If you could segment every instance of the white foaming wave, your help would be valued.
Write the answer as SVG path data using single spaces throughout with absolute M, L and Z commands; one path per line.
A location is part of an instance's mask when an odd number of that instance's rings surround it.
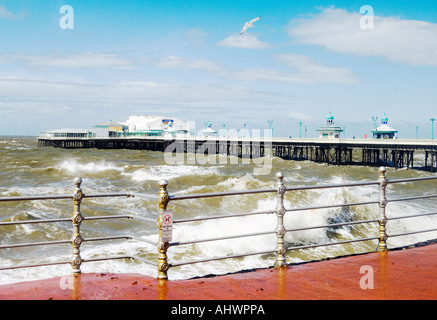
M 4 147 L 4 149 L 9 150 L 29 150 L 33 149 L 31 147 L 27 147 L 13 146 L 6 146 L 8 147 Z
M 427 230 L 431 230 L 437 228 L 437 215 L 432 215 L 428 216 L 425 216 L 414 218 L 395 220 L 389 220 L 387 223 L 387 231 L 388 235 L 392 234 L 397 234 Z M 437 208 L 435 204 L 428 207 L 423 207 L 423 204 L 418 204 L 403 202 L 405 203 L 397 202 L 389 202 L 386 208 L 386 214 L 389 219 L 391 218 L 409 215 L 423 214 L 432 212 L 436 212 Z M 390 248 L 400 247 L 409 245 L 428 240 L 437 238 L 437 231 L 432 232 L 428 232 L 396 237 L 389 237 L 387 243 Z
M 257 179 L 254 175 L 247 174 L 241 177 L 233 177 L 229 178 L 224 181 L 217 184 L 217 186 L 225 188 L 228 191 L 237 191 L 250 190 L 259 188 L 263 184 L 261 180 Z
M 132 180 L 140 182 L 149 180 L 154 181 L 158 181 L 162 179 L 166 179 L 168 180 L 177 178 L 182 176 L 197 175 L 201 175 L 218 174 L 218 167 L 204 167 L 185 165 L 161 165 L 147 168 L 138 169 L 131 173 L 123 172 L 122 175 L 130 175 Z
M 57 266 L 47 266 L 41 267 L 27 268 L 12 270 L 5 270 L 0 272 L 0 285 L 12 284 L 22 282 L 40 280 L 53 278 L 71 274 L 71 267 L 67 265 L 59 265 Z M 10 265 L 9 261 L 5 262 L 0 259 L 2 266 L 8 266 Z M 52 262 L 58 261 L 63 258 L 56 257 L 49 262 Z M 65 257 L 65 260 L 67 260 L 71 257 Z
M 205 221 L 198 223 L 175 225 L 174 230 L 174 241 L 183 241 L 204 239 L 225 236 L 250 234 L 273 231 L 269 234 L 208 242 L 186 246 L 170 247 L 168 256 L 175 261 L 179 262 L 232 255 L 244 254 L 262 251 L 275 251 L 277 239 L 276 232 L 277 214 L 262 214 L 257 215 Z M 219 262 L 210 262 L 205 264 L 187 265 L 171 270 L 172 276 L 177 279 L 182 279 L 209 274 L 221 274 L 248 269 L 269 267 L 273 265 L 274 259 L 273 253 L 271 259 L 263 259 L 260 255 L 248 256 L 238 260 L 232 259 Z M 327 210 L 312 210 L 303 212 L 287 212 L 284 217 L 284 225 L 286 229 L 301 228 L 326 224 L 326 219 L 332 214 Z M 288 232 L 285 236 L 286 243 L 320 243 L 328 241 L 325 229 L 315 229 L 306 231 Z M 276 206 L 276 200 L 273 196 L 269 198 L 257 200 L 256 211 L 274 212 Z M 284 199 L 284 207 L 293 209 L 293 203 Z M 303 262 L 298 258 L 292 258 L 287 262 Z M 326 252 L 320 252 L 321 257 L 326 256 Z
M 56 167 L 60 170 L 65 171 L 71 174 L 86 173 L 95 173 L 111 170 L 122 172 L 125 170 L 125 166 L 120 167 L 113 163 L 109 163 L 103 160 L 97 163 L 93 162 L 86 163 L 84 164 L 80 163 L 75 160 L 65 160 Z

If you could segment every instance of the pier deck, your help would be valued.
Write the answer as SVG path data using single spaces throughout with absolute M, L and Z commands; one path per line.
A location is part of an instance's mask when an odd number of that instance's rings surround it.
M 137 274 L 82 274 L 74 277 L 74 286 L 63 278 L 57 278 L 0 286 L 0 299 L 77 300 L 101 300 L 105 299 L 118 300 L 284 300 L 388 300 L 437 300 L 437 243 L 402 250 L 395 250 L 383 253 L 373 253 L 357 255 L 315 262 L 299 264 L 280 269 L 263 269 L 220 276 L 198 278 L 187 280 L 159 281 L 151 277 Z M 360 284 L 363 278 L 371 273 L 359 273 L 362 266 L 370 266 L 373 271 L 373 289 L 363 289 Z
M 256 158 L 268 156 L 275 156 L 287 160 L 306 160 L 323 163 L 338 165 L 388 166 L 398 168 L 420 168 L 434 172 L 437 167 L 437 140 L 357 139 L 331 139 L 309 138 L 229 138 L 218 137 L 202 138 L 191 137 L 181 138 L 147 137 L 130 137 L 112 137 L 100 138 L 96 137 L 76 138 L 58 138 L 38 137 L 38 146 L 72 149 L 79 148 L 114 149 L 127 149 L 181 153 L 212 154 L 234 156 L 241 158 Z M 414 153 L 420 152 L 424 153 L 424 158 L 419 163 L 414 157 Z

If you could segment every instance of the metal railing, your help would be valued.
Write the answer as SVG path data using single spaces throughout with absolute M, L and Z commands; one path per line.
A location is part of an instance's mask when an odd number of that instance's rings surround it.
M 73 200 L 73 213 L 71 218 L 44 219 L 36 220 L 12 221 L 0 222 L 0 227 L 30 224 L 39 224 L 63 222 L 68 222 L 72 223 L 73 230 L 71 239 L 41 242 L 37 242 L 13 244 L 6 244 L 0 245 L 0 249 L 9 249 L 38 246 L 42 246 L 68 244 L 72 244 L 72 256 L 70 260 L 59 261 L 47 263 L 39 263 L 1 267 L 0 270 L 7 270 L 36 267 L 69 264 L 72 266 L 72 273 L 80 273 L 82 263 L 118 259 L 135 259 L 146 263 L 153 264 L 153 263 L 142 258 L 125 255 L 84 259 L 80 255 L 80 247 L 82 243 L 86 242 L 116 240 L 136 240 L 154 244 L 153 242 L 140 238 L 129 235 L 119 236 L 112 236 L 88 238 L 83 238 L 80 231 L 80 227 L 84 221 L 118 219 L 144 219 L 140 217 L 129 215 L 120 215 L 98 216 L 84 217 L 80 210 L 81 203 L 84 198 L 131 197 L 138 195 L 145 197 L 148 195 L 143 195 L 131 193 L 106 193 L 84 194 L 81 189 L 82 178 L 75 178 L 74 181 L 75 186 L 73 195 L 52 195 L 36 196 L 14 197 L 8 197 L 0 198 L 0 202 L 34 201 L 51 200 Z
M 82 179 L 76 178 L 74 182 L 75 186 L 73 195 L 21 197 L 14 197 L 0 198 L 0 202 L 11 201 L 21 201 L 73 199 L 73 213 L 71 218 L 0 222 L 0 226 L 40 223 L 71 222 L 73 229 L 71 239 L 55 241 L 0 245 L 0 249 L 48 245 L 61 244 L 72 244 L 72 255 L 71 260 L 54 262 L 13 266 L 0 268 L 2 270 L 35 267 L 62 264 L 70 264 L 74 273 L 81 273 L 81 263 L 117 259 L 134 259 L 149 264 L 157 266 L 158 274 L 158 279 L 168 279 L 168 272 L 170 268 L 191 264 L 250 256 L 254 255 L 275 254 L 274 268 L 287 266 L 286 255 L 288 251 L 358 242 L 378 240 L 376 251 L 382 252 L 387 251 L 387 239 L 407 235 L 437 231 L 437 227 L 424 230 L 412 231 L 388 235 L 386 231 L 387 221 L 435 215 L 437 212 L 423 213 L 404 216 L 387 218 L 386 209 L 388 202 L 394 202 L 436 198 L 437 194 L 398 198 L 388 200 L 386 194 L 387 184 L 420 182 L 422 181 L 437 180 L 437 177 L 430 177 L 390 180 L 387 179 L 385 167 L 381 167 L 379 179 L 375 181 L 352 183 L 294 187 L 286 187 L 284 183 L 284 177 L 282 173 L 276 173 L 276 188 L 201 194 L 177 195 L 168 195 L 168 181 L 162 179 L 159 183 L 158 201 L 159 213 L 157 224 L 159 233 L 157 243 L 149 240 L 129 235 L 92 238 L 83 238 L 80 231 L 82 222 L 88 220 L 121 219 L 145 219 L 140 217 L 129 215 L 119 215 L 84 217 L 80 210 L 81 203 L 84 198 L 119 197 L 128 197 L 151 198 L 151 195 L 135 193 L 84 194 L 81 189 Z M 276 214 L 276 229 L 259 232 L 183 241 L 174 241 L 168 235 L 169 225 L 164 224 L 163 217 L 170 213 L 167 209 L 170 202 L 217 197 L 240 196 L 255 194 L 267 194 L 273 192 L 276 196 L 276 207 L 271 210 L 210 216 L 173 220 L 170 226 L 170 233 L 174 225 L 192 222 L 248 216 Z M 170 262 L 167 254 L 170 247 L 224 240 L 243 238 L 263 235 L 276 234 L 276 241 L 270 250 L 256 251 L 175 263 Z M 307 190 L 359 187 L 357 186 L 378 186 L 379 194 L 379 199 L 369 201 L 297 208 L 284 208 L 284 194 Z M 366 220 L 335 223 L 305 227 L 288 229 L 284 227 L 284 217 L 287 213 L 301 211 L 361 206 L 378 205 L 379 209 L 379 218 Z M 286 247 L 285 235 L 290 232 L 294 232 L 363 224 L 378 223 L 377 236 L 332 242 Z M 126 255 L 88 259 L 81 258 L 80 247 L 83 242 L 92 241 L 105 241 L 107 240 L 135 240 L 158 246 L 158 261 L 151 261 L 138 257 Z

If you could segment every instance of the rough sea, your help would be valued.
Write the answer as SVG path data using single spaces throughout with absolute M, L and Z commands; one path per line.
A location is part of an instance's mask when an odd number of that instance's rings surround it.
M 172 164 L 165 160 L 163 153 L 137 150 L 110 150 L 38 148 L 36 137 L 0 137 L 0 197 L 11 197 L 41 195 L 72 195 L 74 177 L 82 177 L 82 189 L 85 194 L 125 192 L 151 194 L 151 199 L 135 197 L 124 198 L 86 198 L 82 201 L 81 212 L 85 217 L 126 214 L 145 219 L 121 219 L 83 221 L 81 228 L 83 238 L 131 235 L 156 242 L 158 233 L 156 221 L 158 217 L 157 197 L 159 179 L 169 180 L 168 191 L 172 195 L 276 188 L 276 172 L 283 172 L 286 187 L 346 183 L 377 180 L 379 173 L 377 167 L 341 166 L 322 164 L 306 161 L 291 161 L 273 158 L 271 172 L 265 175 L 256 175 L 254 170 L 260 164 L 242 163 L 242 159 L 231 158 L 214 164 L 184 163 Z M 170 202 L 168 209 L 173 211 L 174 219 L 260 211 L 273 211 L 276 206 L 276 193 L 267 193 Z M 275 214 L 267 214 L 179 224 L 173 225 L 173 242 L 276 230 L 276 218 Z M 263 251 L 276 250 L 276 234 L 169 247 L 169 263 L 176 263 L 213 257 Z M 379 200 L 378 185 L 347 188 L 324 189 L 287 192 L 284 201 L 286 209 Z M 378 204 L 372 205 L 288 212 L 283 220 L 287 229 L 353 221 L 375 219 L 379 217 Z M 45 200 L 41 201 L 0 202 L 0 222 L 71 217 L 73 210 L 72 200 Z M 248 269 L 271 267 L 276 259 L 273 253 L 176 267 L 169 269 L 169 279 L 184 279 L 211 274 L 222 274 Z M 72 226 L 69 221 L 46 224 L 29 224 L 13 226 L 0 226 L 0 245 L 65 240 L 72 237 Z M 286 247 L 341 241 L 378 236 L 378 223 L 365 224 L 286 233 Z M 70 260 L 72 253 L 71 244 L 0 249 L 0 267 Z M 81 256 L 85 259 L 123 255 L 140 257 L 148 260 L 157 261 L 157 246 L 133 240 L 87 241 L 81 245 Z M 376 240 L 341 245 L 327 246 L 303 250 L 291 250 L 286 253 L 287 263 L 296 263 L 358 253 L 375 251 L 377 244 Z M 156 267 L 136 260 L 119 259 L 105 261 L 82 263 L 82 273 L 90 272 L 137 273 L 156 277 Z M 52 266 L 0 271 L 0 284 L 5 284 L 68 275 L 72 269 L 69 265 Z M 392 217 L 437 211 L 437 203 L 435 199 L 391 202 L 387 206 L 387 217 Z M 418 183 L 399 183 L 387 186 L 388 200 L 414 195 L 437 194 L 436 181 Z M 387 227 L 388 234 L 437 228 L 437 215 L 415 218 L 388 221 Z M 390 249 L 437 238 L 437 231 L 390 238 L 387 243 Z M 425 171 L 387 168 L 388 179 L 426 177 L 436 174 Z

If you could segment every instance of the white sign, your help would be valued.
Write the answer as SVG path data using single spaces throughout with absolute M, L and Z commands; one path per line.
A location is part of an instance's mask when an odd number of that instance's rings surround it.
M 172 233 L 173 217 L 171 212 L 166 211 L 163 213 L 162 222 L 162 226 L 161 237 L 163 242 L 168 242 L 172 241 Z

